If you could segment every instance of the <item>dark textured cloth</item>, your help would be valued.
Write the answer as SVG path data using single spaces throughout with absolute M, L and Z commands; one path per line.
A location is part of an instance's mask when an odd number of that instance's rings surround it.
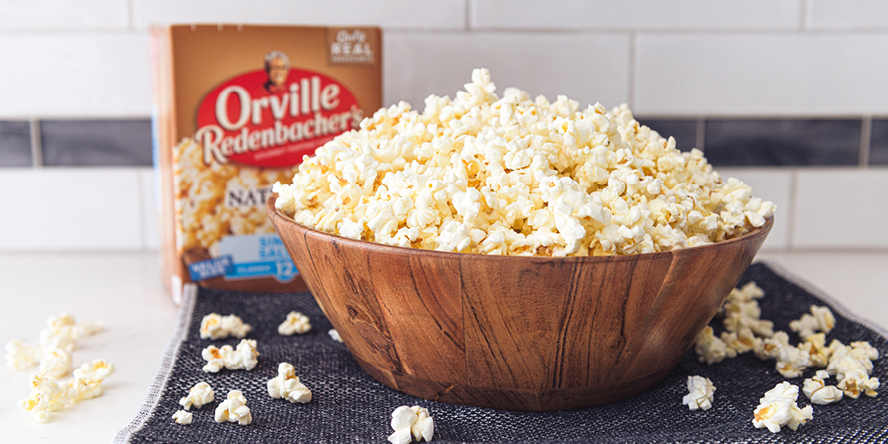
M 434 442 L 447 443 L 684 442 L 888 442 L 888 393 L 883 389 L 877 398 L 863 396 L 824 406 L 814 405 L 813 419 L 794 432 L 785 427 L 778 435 L 752 426 L 753 412 L 764 393 L 786 379 L 774 370 L 775 361 L 761 361 L 750 352 L 711 366 L 698 363 L 693 349 L 654 390 L 624 401 L 582 410 L 542 413 L 512 412 L 439 403 L 409 396 L 383 386 L 361 370 L 342 343 L 334 342 L 326 333 L 331 327 L 310 294 L 248 294 L 200 289 L 196 297 L 185 301 L 187 332 L 183 329 L 184 339 L 174 346 L 169 370 L 160 369 L 156 399 L 149 399 L 142 415 L 118 435 L 118 442 L 145 443 L 386 443 L 391 430 L 391 412 L 400 405 L 427 407 L 436 424 Z M 841 307 L 827 302 L 760 263 L 749 267 L 739 285 L 753 280 L 767 293 L 760 303 L 763 318 L 774 321 L 775 329 L 788 332 L 793 345 L 800 340 L 787 326 L 791 320 L 800 318 L 812 304 L 831 306 L 837 320 L 835 329 L 827 335 L 827 341 L 868 341 L 881 352 L 872 375 L 887 383 L 884 354 L 888 354 L 888 340 L 885 335 L 852 319 Z M 212 312 L 238 315 L 254 329 L 247 337 L 258 341 L 259 365 L 251 371 L 225 369 L 215 374 L 202 372 L 201 350 L 209 345 L 237 344 L 237 339 L 213 341 L 199 339 L 201 317 Z M 291 362 L 301 380 L 314 393 L 309 404 L 294 404 L 268 396 L 266 382 L 275 376 L 279 362 Z M 177 403 L 195 383 L 206 380 L 216 392 L 216 401 L 193 411 L 193 425 L 176 425 L 171 417 L 181 406 Z M 254 417 L 251 426 L 214 422 L 214 409 L 232 389 L 242 390 Z M 717 389 L 712 409 L 692 412 L 682 402 L 689 374 L 710 377 Z M 313 329 L 305 335 L 280 336 L 275 329 L 292 309 L 310 316 Z M 799 387 L 799 406 L 811 404 L 801 391 L 802 377 L 788 380 Z M 711 322 L 717 332 L 722 329 L 719 318 Z M 803 377 L 812 377 L 815 369 L 809 368 Z M 832 377 L 827 383 L 838 384 Z

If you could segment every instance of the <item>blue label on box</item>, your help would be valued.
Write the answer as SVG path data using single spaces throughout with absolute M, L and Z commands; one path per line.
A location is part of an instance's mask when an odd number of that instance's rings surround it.
M 188 265 L 189 274 L 191 279 L 196 281 L 226 275 L 233 270 L 232 258 L 230 255 L 226 255 L 215 258 L 193 263 Z
M 232 259 L 232 266 L 225 274 L 225 279 L 235 279 L 273 277 L 279 281 L 286 282 L 293 280 L 298 273 L 283 243 L 276 234 L 228 236 L 220 240 L 219 247 L 220 255 L 229 255 Z

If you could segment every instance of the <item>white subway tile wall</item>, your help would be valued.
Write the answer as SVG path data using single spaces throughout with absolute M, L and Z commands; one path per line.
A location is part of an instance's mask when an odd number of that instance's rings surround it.
M 24 191 L 0 196 L 3 213 L 29 216 L 0 219 L 0 251 L 45 250 L 156 250 L 159 246 L 154 176 L 147 154 L 151 148 L 145 133 L 151 110 L 148 27 L 157 23 L 216 23 L 332 25 L 376 25 L 384 28 L 384 102 L 388 105 L 404 99 L 420 110 L 428 94 L 452 95 L 469 81 L 472 67 L 489 67 L 500 92 L 510 85 L 554 99 L 562 93 L 587 105 L 598 101 L 609 108 L 627 102 L 635 113 L 663 128 L 680 128 L 681 146 L 706 149 L 707 131 L 711 131 L 711 154 L 732 167 L 721 171 L 751 183 L 756 193 L 779 204 L 776 225 L 765 246 L 767 250 L 826 248 L 888 248 L 887 234 L 878 230 L 888 224 L 888 124 L 888 2 L 877 0 L 681 0 L 667 3 L 654 0 L 605 1 L 447 0 L 434 2 L 334 0 L 322 2 L 122 0 L 0 2 L 0 187 Z M 780 120 L 813 127 L 799 136 L 791 162 L 772 161 L 789 151 L 789 144 L 764 128 Z M 742 153 L 718 137 L 755 121 Z M 58 209 L 52 224 L 43 214 L 49 198 Z M 107 128 L 109 133 L 85 138 L 83 128 Z M 46 153 L 42 151 L 40 123 L 48 124 Z M 853 230 L 845 228 L 848 213 L 860 215 Z M 827 211 L 825 202 L 845 212 Z M 133 138 L 110 137 L 122 132 Z M 831 131 L 837 124 L 848 131 Z
M 553 102 L 560 93 L 588 105 L 598 101 L 610 107 L 626 102 L 629 96 L 630 39 L 627 35 L 557 33 L 549 34 L 523 33 L 415 33 L 398 31 L 386 33 L 384 47 L 384 103 L 392 104 L 404 99 L 420 112 L 424 107 L 424 99 L 431 94 L 453 96 L 471 81 L 472 68 L 488 67 L 499 94 L 507 87 L 518 87 L 534 96 L 544 94 Z M 576 54 L 581 48 L 582 56 Z
M 793 219 L 792 202 L 793 183 L 795 172 L 785 169 L 768 168 L 764 169 L 736 168 L 716 168 L 723 180 L 734 177 L 751 186 L 754 196 L 773 202 L 777 205 L 777 212 L 774 217 L 774 224 L 762 248 L 764 251 L 783 250 L 788 249 L 791 245 L 791 238 L 790 231 Z
M 888 71 L 888 33 L 847 34 L 821 33 L 768 33 L 733 32 L 705 35 L 694 33 L 640 33 L 637 38 L 637 58 L 634 108 L 639 113 L 655 114 L 766 115 L 839 115 L 888 114 L 888 82 L 884 81 Z
M 59 168 L 35 169 L 0 169 L 0 189 L 5 190 L 0 196 L 0 205 L 6 217 L 0 218 L 0 244 L 2 251 L 130 251 L 144 249 L 142 201 L 139 179 L 139 170 L 134 168 Z
M 0 36 L 0 96 L 0 118 L 43 117 L 63 117 L 67 118 L 149 116 L 151 108 L 148 35 L 144 32 L 121 30 L 52 31 L 3 32 Z
M 403 0 L 364 1 L 358 0 L 329 0 L 321 2 L 306 0 L 285 2 L 270 0 L 245 1 L 237 0 L 201 0 L 184 2 L 176 0 L 131 0 L 133 8 L 133 26 L 138 29 L 144 29 L 153 24 L 174 23 L 214 23 L 336 25 L 371 25 L 397 29 L 465 29 L 466 4 L 464 0 L 417 1 Z
M 835 170 L 814 169 L 800 171 L 797 177 L 792 230 L 793 234 L 793 246 L 797 248 L 839 248 L 884 249 L 888 247 L 888 169 L 841 169 Z

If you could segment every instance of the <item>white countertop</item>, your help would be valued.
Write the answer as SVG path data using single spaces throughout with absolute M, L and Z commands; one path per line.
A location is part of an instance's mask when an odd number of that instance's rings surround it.
M 72 356 L 74 366 L 99 358 L 112 362 L 118 371 L 104 382 L 104 396 L 83 402 L 55 413 L 50 423 L 38 424 L 17 407 L 17 402 L 27 396 L 29 371 L 16 372 L 4 366 L 0 370 L 0 424 L 4 442 L 25 443 L 108 443 L 137 414 L 174 330 L 178 310 L 161 284 L 159 254 L 155 252 L 138 253 L 0 253 L 0 297 L 7 308 L 0 313 L 0 344 L 17 337 L 35 344 L 47 317 L 67 311 L 78 320 L 104 321 L 105 331 L 80 341 Z M 888 329 L 888 306 L 883 278 L 888 270 L 888 252 L 771 252 L 758 255 L 843 304 L 851 313 L 869 320 L 884 329 Z

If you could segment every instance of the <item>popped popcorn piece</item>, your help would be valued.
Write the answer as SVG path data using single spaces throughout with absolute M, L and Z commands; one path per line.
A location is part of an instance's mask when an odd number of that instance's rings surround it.
M 237 390 L 232 390 L 227 394 L 227 399 L 221 402 L 215 411 L 215 420 L 217 423 L 230 422 L 236 422 L 241 425 L 248 425 L 252 422 L 252 418 L 250 410 L 246 405 L 246 400 L 241 391 Z
M 19 339 L 15 339 L 8 342 L 5 347 L 6 351 L 6 359 L 7 367 L 17 371 L 21 371 L 39 364 L 42 353 L 42 347 L 39 345 L 28 345 Z
M 328 334 L 331 338 L 334 341 L 342 343 L 343 341 L 339 333 L 336 329 L 329 329 Z
M 379 110 L 359 124 L 361 129 L 340 134 L 300 164 L 290 186 L 277 181 L 271 189 L 278 194 L 276 208 L 302 225 L 355 239 L 405 247 L 484 254 L 566 256 L 613 255 L 663 251 L 717 242 L 745 234 L 774 214 L 775 204 L 752 197 L 750 187 L 736 179 L 722 180 L 698 149 L 685 154 L 676 149 L 674 138 L 665 138 L 636 121 L 625 104 L 610 111 L 599 103 L 581 110 L 578 103 L 560 95 L 553 103 L 541 95 L 534 100 L 525 92 L 509 87 L 499 99 L 487 69 L 475 69 L 471 81 L 454 98 L 429 96 L 421 114 L 404 102 Z
M 296 333 L 303 334 L 307 333 L 311 328 L 311 326 L 309 318 L 300 312 L 291 311 L 287 316 L 284 322 L 278 326 L 278 331 L 280 335 L 290 336 Z
M 70 403 L 68 396 L 68 391 L 66 387 L 58 384 L 50 379 L 44 372 L 39 372 L 30 376 L 30 384 L 31 388 L 29 396 L 18 403 L 19 408 L 28 411 L 36 421 L 43 423 L 48 422 L 51 416 L 51 412 L 57 411 L 62 409 Z
M 783 425 L 793 430 L 797 430 L 798 426 L 804 424 L 813 418 L 813 409 L 810 405 L 800 409 L 796 402 L 798 395 L 798 387 L 785 381 L 776 385 L 775 388 L 765 393 L 754 413 L 753 424 L 756 428 L 766 427 L 773 433 L 778 433 Z
M 727 332 L 737 332 L 745 328 L 750 329 L 755 335 L 766 338 L 770 338 L 774 334 L 772 321 L 760 319 L 761 310 L 756 299 L 764 298 L 764 292 L 755 282 L 751 281 L 742 288 L 734 288 L 720 309 L 720 313 L 726 318 L 722 321 Z
M 175 423 L 183 425 L 189 425 L 192 423 L 193 417 L 192 413 L 188 412 L 184 410 L 178 410 L 172 417 Z
M 875 391 L 880 387 L 880 382 L 878 378 L 870 377 L 864 369 L 852 369 L 844 372 L 843 377 L 837 386 L 847 396 L 853 399 L 857 399 L 862 392 L 871 397 L 875 397 L 879 394 Z
M 683 405 L 687 405 L 691 411 L 699 409 L 704 410 L 711 408 L 714 397 L 714 392 L 716 389 L 709 378 L 705 378 L 700 376 L 689 376 L 687 383 L 689 394 L 684 396 L 682 401 Z
M 72 402 L 90 399 L 97 397 L 103 394 L 103 389 L 101 385 L 106 377 L 112 375 L 115 371 L 114 365 L 101 359 L 97 359 L 89 363 L 85 363 L 79 368 L 74 370 L 74 377 L 67 382 L 69 396 Z
M 878 356 L 878 352 L 870 349 L 873 348 L 866 342 L 862 343 L 858 342 L 856 347 L 846 346 L 837 340 L 833 340 L 828 348 L 830 355 L 827 370 L 831 375 L 835 375 L 840 382 L 848 371 L 862 370 L 869 374 L 873 371 L 873 364 L 869 357 L 874 356 Z
M 202 318 L 200 329 L 200 337 L 203 339 L 221 339 L 233 336 L 239 339 L 245 337 L 251 330 L 251 326 L 243 322 L 241 318 L 235 315 L 222 316 L 216 313 L 211 313 Z
M 714 336 L 713 329 L 707 325 L 699 335 L 695 344 L 695 352 L 700 363 L 704 362 L 709 365 L 720 362 L 725 359 L 727 352 L 727 346 L 722 340 Z
M 726 344 L 726 357 L 733 358 L 740 354 L 753 350 L 757 342 L 756 337 L 749 328 L 744 327 L 738 331 L 732 332 L 723 332 L 720 339 Z
M 188 395 L 179 400 L 179 404 L 182 405 L 185 410 L 190 410 L 191 407 L 198 409 L 207 404 L 214 401 L 214 392 L 211 386 L 207 383 L 201 380 L 190 389 Z
M 230 356 L 234 349 L 229 345 L 224 345 L 223 347 L 219 348 L 211 344 L 202 351 L 202 358 L 206 360 L 207 364 L 201 369 L 205 372 L 210 372 L 215 373 L 226 367 L 226 362 L 230 360 Z
M 387 439 L 393 444 L 409 444 L 414 439 L 418 442 L 424 441 L 429 442 L 433 439 L 434 429 L 434 422 L 427 409 L 417 406 L 409 407 L 405 406 L 401 406 L 393 411 L 391 423 L 394 433 Z
M 202 352 L 202 356 L 208 363 L 201 369 L 205 372 L 210 372 L 215 373 L 224 368 L 231 370 L 243 369 L 246 370 L 251 370 L 257 365 L 259 353 L 256 349 L 258 341 L 254 340 L 242 339 L 234 349 L 229 345 L 225 345 L 219 348 L 213 345 L 206 347 Z
M 787 346 L 780 349 L 778 354 L 776 368 L 781 375 L 787 378 L 796 378 L 801 376 L 809 364 L 809 356 L 807 352 L 796 347 Z
M 66 312 L 62 312 L 59 316 L 49 316 L 47 319 L 47 329 L 40 331 L 40 342 L 44 350 L 60 349 L 68 353 L 74 350 L 74 343 L 81 338 L 98 333 L 102 328 L 101 322 L 76 322 L 74 318 Z
M 286 399 L 292 403 L 307 403 L 311 401 L 312 393 L 305 385 L 301 383 L 299 377 L 295 375 L 294 367 L 290 363 L 283 362 L 279 364 L 277 377 L 268 380 L 267 385 L 268 392 L 271 397 L 278 399 L 282 398 Z
M 829 378 L 829 374 L 824 370 L 818 370 L 813 378 L 805 379 L 802 388 L 804 394 L 811 400 L 812 404 L 825 405 L 842 400 L 843 392 L 835 386 L 830 385 L 826 385 L 825 380 Z
M 71 368 L 71 358 L 68 353 L 61 349 L 52 349 L 44 353 L 40 360 L 39 371 L 44 372 L 46 376 L 55 379 L 59 379 L 67 375 Z
M 879 353 L 877 349 L 865 341 L 856 341 L 850 343 L 849 346 L 851 349 L 851 353 L 855 358 L 860 359 L 868 359 L 871 361 L 877 360 L 879 357 Z
M 831 352 L 825 343 L 825 333 L 820 332 L 809 336 L 806 341 L 798 346 L 798 348 L 809 353 L 810 365 L 819 368 L 826 368 L 829 362 Z
M 773 336 L 757 342 L 753 350 L 757 357 L 762 360 L 777 359 L 782 348 L 790 346 L 788 334 L 782 331 L 776 331 Z
M 834 316 L 829 308 L 812 305 L 810 308 L 810 314 L 806 313 L 800 319 L 789 322 L 790 329 L 798 333 L 803 341 L 817 332 L 829 333 L 835 325 L 835 320 Z

